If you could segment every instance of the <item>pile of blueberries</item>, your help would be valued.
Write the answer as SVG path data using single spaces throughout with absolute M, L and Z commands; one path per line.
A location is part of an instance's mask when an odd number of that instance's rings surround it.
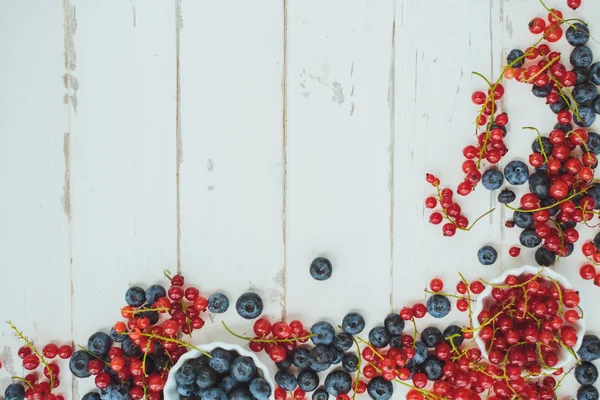
M 272 389 L 268 382 L 262 377 L 251 357 L 241 356 L 236 351 L 228 351 L 221 348 L 216 348 L 210 352 L 211 357 L 203 355 L 185 362 L 175 373 L 176 386 L 181 400 L 201 398 L 207 400 L 268 400 L 272 393 Z
M 583 339 L 582 345 L 578 352 L 578 356 L 582 362 L 575 367 L 574 375 L 576 380 L 581 386 L 577 392 L 577 400 L 597 400 L 600 398 L 598 390 L 593 386 L 596 382 L 599 376 L 597 367 L 592 362 L 600 359 L 600 339 L 594 335 L 585 335 Z

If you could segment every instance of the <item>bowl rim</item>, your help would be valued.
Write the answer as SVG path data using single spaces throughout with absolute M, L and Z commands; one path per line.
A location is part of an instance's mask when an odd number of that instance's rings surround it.
M 553 269 L 549 267 L 526 265 L 516 268 L 507 269 L 500 275 L 488 282 L 495 285 L 504 283 L 506 278 L 510 275 L 519 276 L 523 274 L 535 274 L 539 273 L 542 277 L 549 277 L 561 284 L 565 289 L 576 290 L 564 276 Z M 473 311 L 473 331 L 479 329 L 480 325 L 477 316 L 483 309 L 483 305 L 484 301 L 491 297 L 493 286 L 487 284 L 485 289 L 477 298 L 475 307 Z M 550 373 L 561 368 L 568 364 L 576 361 L 571 352 L 561 349 L 560 356 L 558 362 L 552 369 L 546 368 L 542 368 L 543 372 Z M 581 345 L 586 331 L 586 326 L 585 319 L 582 318 L 570 325 L 574 327 L 577 333 L 578 337 L 576 344 L 572 348 L 574 352 L 577 352 Z M 478 335 L 474 334 L 474 339 L 481 352 L 483 357 L 487 359 L 489 355 L 484 342 Z M 580 302 L 579 307 L 584 308 Z
M 271 377 L 268 369 L 254 353 L 237 344 L 225 343 L 219 341 L 195 346 L 196 348 L 208 353 L 217 348 L 221 348 L 228 351 L 236 351 L 241 356 L 246 356 L 252 358 L 257 368 L 262 374 L 262 378 L 268 383 L 271 388 L 271 395 L 268 399 L 274 399 L 275 384 Z M 199 357 L 202 353 L 195 349 L 191 348 L 186 353 L 182 355 L 174 366 L 170 370 L 163 391 L 164 400 L 180 400 L 175 381 L 175 375 L 178 369 L 188 360 Z

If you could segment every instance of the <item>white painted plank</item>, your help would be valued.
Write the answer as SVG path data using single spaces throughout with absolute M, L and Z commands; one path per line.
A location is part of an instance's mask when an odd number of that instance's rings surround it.
M 50 341 L 62 345 L 71 341 L 71 301 L 69 255 L 70 228 L 67 208 L 68 186 L 65 182 L 66 172 L 66 155 L 63 151 L 63 139 L 67 128 L 68 106 L 63 104 L 64 89 L 61 81 L 64 72 L 63 41 L 63 9 L 60 2 L 41 4 L 34 1 L 12 2 L 3 0 L 0 4 L 0 47 L 4 53 L 0 77 L 0 184 L 4 192 L 0 199 L 0 241 L 1 245 L 0 258 L 0 302 L 4 305 L 0 314 L 0 360 L 4 364 L 0 370 L 0 393 L 9 383 L 9 377 L 14 375 L 25 376 L 16 350 L 24 344 L 16 339 L 5 321 L 9 319 L 41 348 Z M 64 373 L 58 391 L 70 398 L 70 375 Z
M 71 176 L 73 232 L 74 319 L 76 343 L 86 344 L 88 336 L 98 330 L 108 330 L 120 317 L 119 308 L 125 305 L 124 294 L 129 285 L 138 284 L 144 287 L 161 279 L 163 269 L 176 267 L 177 250 L 176 243 L 176 97 L 175 6 L 172 1 L 149 1 L 132 3 L 116 0 L 99 3 L 78 0 L 75 4 L 78 27 L 74 37 L 76 57 L 76 65 L 72 73 L 79 82 L 77 109 L 71 120 Z M 78 398 L 86 392 L 82 387 L 73 397 Z M 92 379 L 80 384 L 92 387 Z
M 378 324 L 391 308 L 391 242 L 390 231 L 393 179 L 390 160 L 393 153 L 394 127 L 391 117 L 394 104 L 393 61 L 394 3 L 389 1 L 288 2 L 288 122 L 287 263 L 287 305 L 290 318 L 300 318 L 310 324 L 325 319 L 337 325 L 350 310 L 362 312 L 366 317 L 368 327 Z M 315 281 L 309 274 L 309 266 L 316 256 L 326 256 L 333 263 L 333 276 L 326 282 Z
M 181 269 L 188 282 L 195 283 L 206 296 L 218 291 L 224 292 L 230 299 L 230 310 L 221 317 L 238 332 L 252 334 L 252 324 L 238 316 L 234 308 L 238 296 L 251 289 L 261 295 L 265 304 L 264 314 L 273 319 L 280 318 L 283 311 L 283 142 L 283 3 L 264 0 L 249 3 L 230 1 L 217 2 L 184 0 L 182 4 L 182 22 L 180 50 L 181 104 L 181 167 L 180 183 L 181 205 Z M 220 316 L 213 315 L 195 340 L 201 342 L 216 340 L 235 341 L 222 329 Z

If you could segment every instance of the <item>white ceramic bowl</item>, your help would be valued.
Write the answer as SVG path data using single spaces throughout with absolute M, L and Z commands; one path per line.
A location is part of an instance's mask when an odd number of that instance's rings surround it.
M 230 351 L 235 351 L 241 356 L 246 356 L 253 359 L 260 376 L 267 381 L 272 390 L 271 400 L 272 398 L 273 400 L 275 387 L 273 380 L 271 379 L 269 371 L 263 363 L 258 358 L 255 354 L 245 349 L 238 345 L 219 342 L 214 342 L 209 344 L 195 346 L 201 350 L 209 353 L 216 348 L 221 348 Z M 164 400 L 179 400 L 179 395 L 177 391 L 175 375 L 178 369 L 188 360 L 200 357 L 201 353 L 195 349 L 191 349 L 181 357 L 175 365 L 170 370 L 167 381 L 164 388 Z
M 526 265 L 519 268 L 506 270 L 502 275 L 488 282 L 495 285 L 501 285 L 505 283 L 506 278 L 510 275 L 519 276 L 525 274 L 539 274 L 543 277 L 553 279 L 565 289 L 573 290 L 574 288 L 567 279 L 550 268 Z M 484 308 L 490 305 L 495 301 L 491 295 L 493 287 L 488 285 L 478 297 L 473 314 L 473 327 L 476 331 L 480 326 L 477 317 Z M 577 332 L 578 340 L 572 350 L 576 351 L 580 348 L 586 329 L 584 319 L 581 319 L 570 325 L 573 326 Z M 557 365 L 553 368 L 560 368 L 571 363 L 575 362 L 575 360 L 570 352 L 561 347 L 558 356 L 559 359 Z M 486 347 L 485 342 L 474 334 L 476 342 L 484 357 L 487 358 L 488 354 Z M 543 372 L 550 373 L 553 371 L 548 369 Z M 583 305 L 579 305 L 583 310 Z

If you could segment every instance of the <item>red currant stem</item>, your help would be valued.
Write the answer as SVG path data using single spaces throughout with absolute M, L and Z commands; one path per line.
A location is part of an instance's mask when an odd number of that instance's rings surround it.
M 192 337 L 192 333 L 193 329 L 191 327 L 191 321 L 189 317 L 188 316 L 187 308 L 185 304 L 184 299 L 182 299 L 181 298 L 180 303 L 182 307 L 182 311 L 185 313 L 186 317 L 186 323 L 190 331 L 189 336 Z
M 442 397 L 430 391 L 418 388 L 403 381 L 397 378 L 394 378 L 394 381 L 399 383 L 409 388 L 417 391 L 426 396 L 425 398 L 433 400 L 451 400 L 451 399 L 444 397 Z M 382 374 L 382 370 L 375 365 L 371 362 L 368 363 L 380 374 Z
M 508 288 L 514 288 L 523 287 L 527 285 L 529 283 L 535 280 L 539 277 L 541 276 L 541 272 L 543 272 L 546 267 L 543 267 L 539 272 L 534 275 L 528 280 L 520 284 L 512 285 L 499 285 L 493 284 L 482 279 L 480 279 L 482 282 L 489 286 L 490 286 L 503 289 Z
M 131 314 L 131 316 L 142 313 L 152 311 L 160 312 L 163 311 L 168 312 L 169 310 L 169 308 L 161 307 L 159 307 L 157 308 L 140 309 L 136 310 L 125 310 L 126 313 Z M 122 306 L 121 311 L 123 311 L 125 307 L 123 307 Z
M 522 128 L 522 129 L 533 130 L 537 133 L 537 139 L 540 146 L 541 152 L 545 160 L 546 165 L 548 162 L 549 161 L 543 145 L 541 135 L 538 129 L 534 127 L 532 127 L 527 126 Z
M 495 208 L 493 208 L 491 209 L 477 218 L 470 226 L 466 228 L 462 228 L 462 230 L 466 231 L 470 231 L 475 225 L 478 222 L 483 218 L 488 215 L 495 211 Z
M 543 357 L 543 355 L 541 349 L 541 344 L 538 340 L 538 342 L 536 342 L 536 348 L 539 360 L 544 368 L 556 371 L 558 368 L 551 367 L 547 365 Z
M 468 283 L 464 276 L 463 276 L 461 272 L 459 272 L 459 276 L 461 277 L 462 281 L 466 286 L 467 290 L 468 306 L 468 313 L 470 324 L 470 328 L 472 328 L 473 327 L 472 312 L 470 305 L 471 301 L 471 296 Z
M 414 330 L 413 343 L 413 348 L 417 349 L 416 348 L 416 345 L 418 332 L 415 318 L 414 317 L 410 319 L 412 320 Z
M 366 341 L 357 335 L 356 339 L 364 344 L 370 348 L 374 353 L 374 354 L 378 356 L 379 358 L 384 359 L 384 355 L 383 357 L 376 348 L 375 348 L 367 341 Z
M 558 380 L 555 386 L 555 389 L 557 389 L 561 384 L 564 379 L 574 370 L 576 366 L 574 364 L 568 371 L 564 373 L 562 377 Z
M 172 275 L 170 274 L 172 274 L 170 270 L 166 269 L 163 272 L 165 277 L 170 281 L 172 280 Z
M 78 344 L 77 346 L 83 351 L 95 358 L 110 366 L 110 363 L 104 360 L 98 356 L 90 352 L 87 348 L 83 346 Z
M 525 212 L 531 213 L 534 212 L 543 210 L 550 209 L 574 198 L 581 194 L 586 193 L 587 193 L 587 190 L 592 186 L 588 186 L 580 191 L 573 194 L 549 206 L 541 207 L 535 209 L 527 210 L 523 210 L 512 207 L 506 204 L 504 206 L 514 211 Z
M 142 370 L 145 376 L 147 377 L 148 375 L 147 376 L 145 365 L 146 367 L 146 360 L 148 351 L 150 347 L 151 340 L 148 340 L 146 345 L 146 349 L 145 349 L 143 358 L 142 363 Z
M 487 84 L 490 89 L 492 89 L 493 86 L 491 82 L 482 74 L 478 72 L 474 71 L 472 71 L 472 74 L 478 76 L 484 80 Z M 487 104 L 487 100 L 486 98 L 486 102 Z M 485 109 L 485 104 L 484 107 Z
M 18 380 L 26 384 L 27 385 L 33 390 L 33 385 L 27 380 L 21 377 L 17 376 L 12 376 L 11 379 Z
M 596 266 L 600 265 L 600 264 L 595 262 L 592 258 L 588 257 L 586 257 L 587 260 L 595 266 Z
M 524 81 L 525 83 L 529 83 L 539 75 L 551 67 L 552 65 L 553 64 L 559 60 L 560 60 L 560 56 L 556 56 L 555 58 L 550 61 L 541 69 L 536 74 L 529 78 Z
M 450 344 L 452 348 L 453 352 L 459 353 L 458 354 L 457 358 L 453 357 L 453 361 L 458 358 L 460 358 L 460 355 L 463 353 L 455 346 L 453 338 L 462 337 L 462 335 L 457 333 L 450 336 L 446 339 Z
M 142 336 L 147 337 L 151 339 L 155 339 L 169 342 L 173 342 L 178 344 L 181 346 L 187 347 L 195 350 L 209 357 L 209 359 L 213 357 L 207 352 L 200 349 L 195 346 L 194 346 L 189 343 L 185 342 L 175 339 L 164 336 L 156 335 L 155 334 L 141 333 Z
M 497 317 L 501 316 L 504 312 L 504 311 L 510 307 L 514 304 L 514 299 L 513 299 L 508 303 L 499 311 L 492 317 L 488 319 L 481 324 L 480 325 L 478 329 L 473 329 L 472 327 L 469 329 L 465 330 L 465 331 L 474 333 L 480 330 L 484 327 L 494 322 Z
M 564 136 L 569 138 L 570 134 L 573 134 L 579 138 L 580 140 L 581 141 L 586 153 L 589 154 L 590 152 L 588 147 L 586 141 L 584 141 L 582 137 L 574 131 L 570 131 Z
M 310 338 L 316 335 L 311 334 L 302 337 L 283 339 L 257 339 L 249 337 L 242 336 L 235 333 L 228 327 L 224 321 L 222 321 L 222 324 L 227 331 L 232 335 L 240 339 L 257 343 L 290 343 Z
M 583 319 L 584 318 L 584 314 L 583 309 L 579 306 L 576 307 L 579 309 L 581 316 L 580 314 L 580 319 Z
M 557 313 L 560 313 L 564 304 L 563 302 L 563 298 L 561 289 L 558 283 L 553 279 L 549 277 L 548 276 L 548 280 L 549 280 L 554 284 L 557 289 L 558 294 L 559 298 L 559 306 L 557 310 Z
M 550 221 L 552 221 L 555 226 L 560 233 L 561 246 L 562 244 L 564 247 L 564 239 L 566 235 L 565 234 L 559 223 L 553 219 L 550 219 Z
M 447 297 L 451 297 L 459 299 L 466 299 L 462 296 L 460 296 L 452 294 L 447 294 L 438 292 L 434 292 L 427 289 L 424 290 L 427 294 L 438 295 Z
M 43 355 L 38 352 L 38 351 L 32 343 L 22 332 L 18 330 L 16 326 L 9 320 L 7 323 L 19 338 L 25 342 L 26 346 L 30 348 L 37 356 L 48 371 L 50 382 L 50 391 L 52 391 L 54 380 L 53 372 L 46 361 Z
M 355 382 L 355 386 L 353 392 L 352 400 L 354 400 L 356 396 L 356 391 L 358 387 L 359 383 L 359 379 L 361 375 L 362 356 L 360 346 L 358 342 L 354 336 L 352 336 L 352 338 L 356 347 L 358 356 L 357 371 Z M 339 326 L 337 326 L 341 329 L 343 328 Z
M 564 86 L 553 76 L 551 76 L 551 80 L 556 84 L 559 95 L 561 96 L 567 105 L 569 110 L 578 118 L 580 118 L 577 103 L 573 99 L 571 92 L 568 88 Z M 562 92 L 563 88 L 569 94 L 569 98 Z
M 557 339 L 558 343 L 566 350 L 572 355 L 575 360 L 577 364 L 581 364 L 582 362 L 578 357 L 574 350 L 561 341 Z
M 554 9 L 551 9 L 547 7 L 543 0 L 540 0 L 541 5 L 557 20 L 562 24 L 564 22 L 571 26 L 572 27 L 576 30 L 577 30 L 577 27 L 572 24 L 571 24 L 562 18 L 561 18 L 556 14 L 554 13 Z M 586 23 L 580 20 L 576 20 L 579 21 L 580 21 L 585 24 Z

